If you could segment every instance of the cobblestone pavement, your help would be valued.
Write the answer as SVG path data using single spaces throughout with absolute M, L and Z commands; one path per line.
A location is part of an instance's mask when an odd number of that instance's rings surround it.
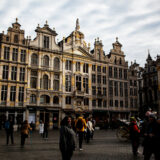
M 15 144 L 6 146 L 5 143 L 5 133 L 1 131 L 0 132 L 0 159 L 3 160 L 61 160 L 61 155 L 59 149 L 59 130 L 49 131 L 49 136 L 48 140 L 43 140 L 39 134 L 37 133 L 39 132 L 34 132 L 31 137 L 27 139 L 26 144 L 24 148 L 20 148 L 20 133 L 16 132 L 14 133 Z M 90 141 L 89 145 L 84 142 L 83 143 L 83 151 L 79 151 L 78 147 L 73 155 L 72 160 L 134 160 L 131 150 L 131 146 L 130 143 L 126 142 L 121 142 L 117 139 L 115 135 L 115 131 L 107 130 L 96 130 L 95 132 L 94 139 Z M 143 160 L 142 152 L 142 148 L 140 146 L 140 150 L 141 154 L 138 156 L 137 160 Z

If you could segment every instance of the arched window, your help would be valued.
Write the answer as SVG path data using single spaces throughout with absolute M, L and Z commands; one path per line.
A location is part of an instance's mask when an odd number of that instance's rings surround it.
M 59 58 L 55 57 L 57 58 L 54 58 L 54 68 L 55 70 L 59 70 L 60 68 L 60 63 Z
M 30 94 L 30 103 L 35 104 L 36 104 L 36 95 L 32 94 L 31 96 Z
M 14 43 L 18 43 L 18 39 L 19 40 L 17 33 L 15 36 L 14 34 Z
M 49 67 L 49 58 L 46 54 L 43 58 L 43 66 Z
M 59 100 L 58 96 L 54 96 L 53 100 L 53 104 L 59 104 Z
M 42 95 L 40 98 L 40 103 L 43 104 L 49 104 L 50 102 L 50 97 L 47 95 Z
M 119 64 L 122 64 L 122 59 L 120 57 Z
M 38 58 L 37 54 L 32 54 L 31 59 L 31 64 L 34 65 L 38 65 Z
M 117 64 L 117 58 L 115 57 L 114 63 Z
M 43 88 L 48 90 L 48 77 L 49 76 L 45 75 L 43 77 Z

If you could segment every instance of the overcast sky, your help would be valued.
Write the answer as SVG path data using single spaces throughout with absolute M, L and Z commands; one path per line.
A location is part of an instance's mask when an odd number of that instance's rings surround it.
M 7 32 L 7 30 L 15 20 L 16 16 L 18 18 L 18 22 L 21 24 L 21 28 L 25 30 L 25 36 L 30 36 L 33 40 L 35 37 L 35 30 L 38 24 L 42 27 L 47 20 L 50 27 L 51 28 L 55 27 L 55 29 L 58 34 L 57 38 L 59 41 L 64 37 L 68 36 L 75 28 L 76 19 L 79 18 L 80 26 L 80 31 L 84 33 L 86 42 L 91 44 L 92 49 L 93 47 L 94 41 L 98 36 L 102 40 L 104 47 L 104 51 L 108 54 L 116 37 L 118 37 L 120 42 L 123 46 L 122 50 L 123 50 L 129 63 L 134 60 L 142 66 L 144 66 L 148 53 L 148 48 L 150 51 L 150 53 L 153 59 L 155 59 L 156 55 L 160 53 L 160 0 L 0 0 L 0 32 L 4 31 Z

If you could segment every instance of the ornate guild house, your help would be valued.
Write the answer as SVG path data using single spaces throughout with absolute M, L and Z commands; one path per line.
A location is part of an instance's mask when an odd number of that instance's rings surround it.
M 85 42 L 85 36 L 80 30 L 79 20 L 77 18 L 75 30 L 68 36 L 64 38 L 58 44 L 55 39 L 57 35 L 55 28 L 51 29 L 47 22 L 42 28 L 38 25 L 35 31 L 37 35 L 32 41 L 30 36 L 26 38 L 25 33 L 18 21 L 16 18 L 16 22 L 12 24 L 12 27 L 9 27 L 6 35 L 3 31 L 0 35 L 0 120 L 2 124 L 5 119 L 12 117 L 14 120 L 15 124 L 20 124 L 22 120 L 28 119 L 30 123 L 32 120 L 38 128 L 40 120 L 49 122 L 50 128 L 59 127 L 60 121 L 65 115 L 69 114 L 75 117 L 78 113 L 82 113 L 86 116 L 93 116 L 97 122 L 103 121 L 114 118 L 127 119 L 131 115 L 136 115 L 138 110 L 137 87 L 137 73 L 134 67 L 128 66 L 128 62 L 125 59 L 125 55 L 122 50 L 122 45 L 117 38 L 113 45 L 113 47 L 107 55 L 103 49 L 103 43 L 99 38 L 95 39 L 93 50 L 90 48 L 90 44 Z

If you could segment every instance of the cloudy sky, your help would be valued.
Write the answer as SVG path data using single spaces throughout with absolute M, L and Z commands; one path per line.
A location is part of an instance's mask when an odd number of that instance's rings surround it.
M 51 28 L 55 27 L 55 29 L 58 34 L 57 38 L 59 41 L 64 37 L 68 36 L 75 28 L 75 23 L 77 18 L 79 18 L 80 24 L 80 30 L 84 33 L 86 42 L 91 44 L 92 48 L 94 43 L 94 39 L 98 37 L 102 40 L 106 54 L 108 54 L 116 37 L 118 37 L 120 42 L 123 46 L 122 50 L 123 50 L 129 63 L 135 60 L 143 67 L 148 54 L 148 48 L 150 51 L 150 53 L 153 59 L 155 59 L 156 55 L 160 53 L 160 0 L 0 0 L 0 32 L 4 31 L 7 32 L 8 26 L 9 28 L 14 21 L 17 16 L 18 20 L 21 25 L 21 28 L 25 30 L 25 36 L 29 36 L 33 39 L 36 35 L 34 31 L 39 23 L 41 27 L 42 27 L 47 19 L 48 23 Z

